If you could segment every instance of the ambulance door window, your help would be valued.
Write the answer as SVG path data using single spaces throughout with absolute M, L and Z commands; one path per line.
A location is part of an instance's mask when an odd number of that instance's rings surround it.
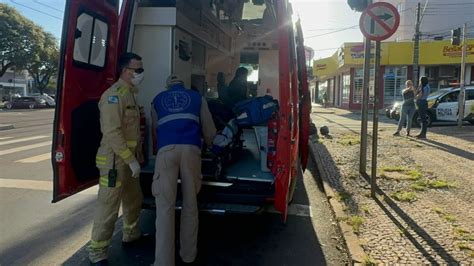
M 105 61 L 107 49 L 108 28 L 108 24 L 104 21 L 90 14 L 83 12 L 78 16 L 75 34 L 75 38 L 73 58 L 76 65 L 84 67 L 101 68 L 105 67 Z

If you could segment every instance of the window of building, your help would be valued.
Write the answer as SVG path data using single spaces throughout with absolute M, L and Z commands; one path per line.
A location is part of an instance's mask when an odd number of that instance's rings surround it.
M 350 91 L 350 75 L 348 72 L 347 74 L 343 74 L 342 79 L 342 102 L 345 103 L 349 103 Z
M 75 34 L 75 40 L 73 58 L 75 62 L 85 66 L 100 67 L 100 68 L 104 67 L 105 63 L 107 48 L 108 28 L 108 24 L 102 20 L 97 18 L 90 14 L 86 13 L 82 13 L 78 16 Z
M 401 67 L 386 67 L 384 77 L 384 104 L 392 104 L 396 101 L 402 101 L 402 96 L 401 91 L 404 89 L 407 78 L 407 66 Z
M 359 69 L 355 69 L 354 84 L 353 102 L 356 103 L 362 103 L 362 99 L 363 79 L 363 68 L 357 68 Z

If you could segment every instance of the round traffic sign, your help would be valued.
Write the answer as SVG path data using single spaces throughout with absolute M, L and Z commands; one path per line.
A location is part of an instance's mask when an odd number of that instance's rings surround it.
M 386 39 L 393 35 L 397 29 L 399 25 L 400 21 L 400 16 L 396 8 L 392 5 L 388 3 L 384 2 L 377 2 L 368 6 L 365 11 L 361 15 L 359 24 L 361 31 L 365 37 L 371 40 L 377 41 L 381 41 Z

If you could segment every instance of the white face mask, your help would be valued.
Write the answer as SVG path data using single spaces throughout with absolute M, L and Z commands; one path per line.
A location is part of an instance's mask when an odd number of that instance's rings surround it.
M 135 73 L 134 72 L 133 77 L 131 81 L 134 86 L 135 86 L 139 85 L 142 81 L 144 77 L 144 73 L 143 72 L 139 74 Z

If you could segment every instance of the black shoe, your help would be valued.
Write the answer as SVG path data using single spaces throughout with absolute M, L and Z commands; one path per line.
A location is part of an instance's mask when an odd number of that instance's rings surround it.
M 103 266 L 108 265 L 108 260 L 106 259 L 102 260 L 99 261 L 94 263 L 90 262 L 90 265 L 93 266 Z
M 400 132 L 398 131 L 394 133 L 393 136 L 400 136 Z

